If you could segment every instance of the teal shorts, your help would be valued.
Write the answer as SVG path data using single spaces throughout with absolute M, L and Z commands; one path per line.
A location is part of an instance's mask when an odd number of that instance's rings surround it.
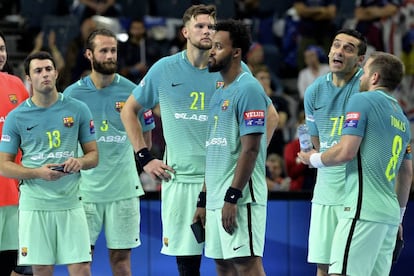
M 19 238 L 18 261 L 18 265 L 57 265 L 81 263 L 91 261 L 91 251 L 86 218 L 82 207 L 73 209 L 58 211 L 19 211 Z
M 0 207 L 0 251 L 11 250 L 18 250 L 18 236 L 16 235 L 16 231 L 18 228 L 18 206 L 17 205 L 13 206 L 6 206 Z
M 91 203 L 83 202 L 84 209 L 86 214 L 90 235 L 91 245 L 95 245 L 101 231 L 104 229 L 107 248 L 112 249 L 125 249 L 136 248 L 141 244 L 140 237 L 140 201 L 138 197 L 112 202 L 98 203 Z
M 202 189 L 203 183 L 190 184 L 188 183 L 178 183 L 171 179 L 169 182 L 163 182 L 162 187 L 161 201 L 162 213 L 163 241 L 163 245 L 161 251 L 162 254 L 174 256 L 182 256 L 201 255 L 204 247 L 204 243 L 198 244 L 191 229 L 191 226 L 196 209 L 198 195 Z
M 329 274 L 360 275 L 367 275 L 376 276 L 389 275 L 392 261 L 392 256 L 399 226 L 367 221 L 357 220 L 354 228 L 352 227 L 353 219 L 340 219 L 333 239 L 331 259 L 330 258 Z
M 241 257 L 258 256 L 262 257 L 264 248 L 266 223 L 266 206 L 252 203 L 251 204 L 241 205 L 237 205 L 237 215 L 236 217 L 237 227 L 232 235 L 228 234 L 223 228 L 221 219 L 222 215 L 222 209 L 208 210 L 206 212 L 206 230 L 205 255 L 210 258 L 217 259 L 229 259 Z
M 312 203 L 310 225 L 308 243 L 308 263 L 325 264 L 329 264 L 331 251 L 332 242 L 335 231 L 343 207 L 342 205 L 328 206 L 330 205 L 323 205 Z

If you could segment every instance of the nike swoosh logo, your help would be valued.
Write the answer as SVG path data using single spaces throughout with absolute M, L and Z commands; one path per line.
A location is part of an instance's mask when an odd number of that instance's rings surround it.
M 239 245 L 241 246 L 233 247 L 233 250 L 236 251 L 245 245 Z
M 181 85 L 183 83 L 172 83 L 171 86 L 174 87 Z
M 38 125 L 33 125 L 35 126 L 27 127 L 27 131 L 29 131 L 33 129 L 33 128 L 37 126 Z
M 336 261 L 334 262 L 329 264 L 329 266 L 331 266 L 336 263 Z
M 141 159 L 142 158 L 144 157 L 143 153 L 139 153 L 138 155 Z
M 319 106 L 321 107 L 315 107 L 314 111 L 315 110 L 316 111 L 321 109 L 325 107 L 323 106 Z

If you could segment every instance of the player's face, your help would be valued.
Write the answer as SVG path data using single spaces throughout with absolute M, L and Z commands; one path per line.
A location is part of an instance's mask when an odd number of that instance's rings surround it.
M 5 64 L 7 60 L 7 54 L 5 42 L 0 36 L 0 70 L 3 70 Z
M 369 69 L 369 67 L 372 61 L 369 57 L 363 68 L 363 73 L 360 78 L 360 91 L 366 91 L 370 90 L 370 81 L 371 73 Z
M 341 33 L 336 36 L 331 46 L 329 55 L 329 65 L 331 72 L 336 73 L 341 73 L 346 74 L 352 72 L 362 59 L 358 54 L 358 50 L 359 40 L 352 36 L 345 34 Z
M 187 40 L 187 45 L 188 43 L 196 48 L 203 50 L 209 50 L 212 46 L 212 36 L 214 33 L 214 26 L 215 22 L 213 18 L 206 14 L 199 14 L 196 18 L 192 17 L 190 21 L 186 23 L 182 31 L 184 36 Z
M 52 61 L 48 59 L 33 59 L 30 63 L 29 72 L 30 76 L 26 78 L 31 84 L 34 91 L 40 93 L 47 93 L 51 91 L 54 91 L 57 77 L 58 77 L 58 73 L 54 67 Z
M 97 72 L 105 75 L 109 75 L 114 74 L 117 70 L 117 42 L 115 38 L 101 35 L 97 35 L 94 40 L 95 47 L 93 51 L 89 50 L 88 49 L 87 56 L 91 63 L 92 69 Z
M 208 68 L 209 72 L 218 72 L 226 68 L 228 68 L 231 62 L 234 50 L 232 46 L 232 41 L 230 40 L 229 33 L 222 31 L 218 31 L 213 38 L 213 44 L 210 53 L 208 61 Z

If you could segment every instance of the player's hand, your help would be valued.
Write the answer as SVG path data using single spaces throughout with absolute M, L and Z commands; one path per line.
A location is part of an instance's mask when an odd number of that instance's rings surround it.
M 227 203 L 229 202 L 224 202 L 224 205 L 222 209 L 222 225 L 225 231 L 231 235 L 232 235 L 237 227 L 236 217 L 237 213 L 237 204 Z
M 149 162 L 143 167 L 144 171 L 150 175 L 154 180 L 160 180 L 168 182 L 171 178 L 171 174 L 175 174 L 175 170 L 171 167 L 165 164 L 161 160 L 157 159 L 154 159 Z
M 195 213 L 193 217 L 193 223 L 194 223 L 200 220 L 201 221 L 203 226 L 205 227 L 206 215 L 206 210 L 205 208 L 197 207 Z
M 310 163 L 310 157 L 312 154 L 318 152 L 314 149 L 311 150 L 307 152 L 301 151 L 297 153 L 297 155 L 300 161 L 304 164 L 309 165 Z
M 60 171 L 56 170 L 52 170 L 53 167 L 57 167 L 63 165 L 61 164 L 47 164 L 43 166 L 38 168 L 38 173 L 37 173 L 39 178 L 49 181 L 53 181 L 57 180 L 66 175 L 67 175 L 67 173 Z

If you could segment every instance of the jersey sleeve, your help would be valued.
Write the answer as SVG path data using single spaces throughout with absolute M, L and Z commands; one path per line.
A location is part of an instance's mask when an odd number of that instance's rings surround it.
M 240 129 L 240 136 L 256 133 L 265 133 L 265 126 L 266 128 L 265 120 L 267 111 L 268 103 L 266 99 L 267 96 L 261 90 L 261 86 L 258 86 L 253 83 L 249 83 L 243 86 L 243 91 L 238 95 L 240 95 L 237 106 L 237 113 Z
M 81 102 L 79 105 L 80 115 L 81 113 L 80 119 L 79 140 L 80 143 L 83 144 L 91 141 L 96 140 L 95 132 L 95 128 L 93 118 L 90 110 L 85 103 Z
M 152 109 L 158 104 L 159 100 L 158 89 L 160 78 L 163 74 L 162 65 L 162 61 L 159 61 L 153 65 L 138 85 L 133 89 L 132 93 L 136 101 L 145 109 Z
M 12 154 L 16 154 L 18 153 L 19 145 L 20 147 L 21 138 L 19 134 L 18 128 L 16 124 L 16 120 L 13 112 L 10 112 L 7 117 L 5 121 L 3 126 L 1 139 L 0 146 L 0 152 L 3 152 Z
M 354 94 L 349 100 L 346 107 L 345 120 L 344 126 L 342 131 L 342 135 L 352 135 L 359 136 L 363 137 L 364 135 L 367 124 L 369 109 L 370 111 L 370 103 L 365 99 L 363 93 L 359 94 Z

